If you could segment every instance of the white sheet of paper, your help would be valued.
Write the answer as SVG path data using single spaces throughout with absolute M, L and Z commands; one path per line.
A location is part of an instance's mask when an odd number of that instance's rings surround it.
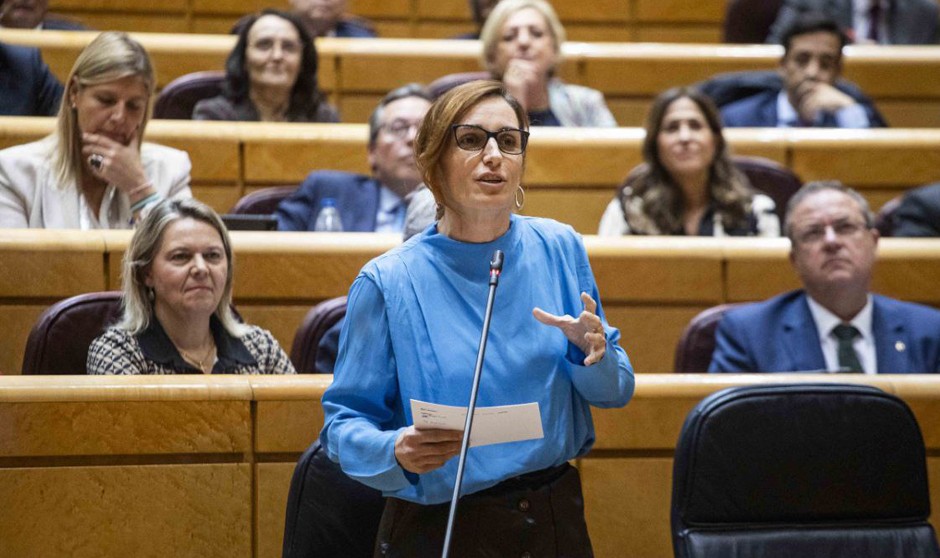
M 470 440 L 470 447 L 525 440 L 544 438 L 538 402 L 521 404 L 487 407 L 476 407 Z M 414 423 L 417 428 L 436 428 L 454 430 L 463 430 L 468 407 L 442 405 L 411 399 L 411 407 Z

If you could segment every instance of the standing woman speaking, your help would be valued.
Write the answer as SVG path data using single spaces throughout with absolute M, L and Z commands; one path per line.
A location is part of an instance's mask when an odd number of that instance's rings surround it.
M 416 139 L 416 160 L 438 204 L 438 221 L 408 241 L 365 266 L 351 288 L 334 381 L 324 395 L 325 425 L 320 438 L 329 455 L 350 476 L 389 495 L 376 543 L 376 556 L 440 556 L 462 432 L 414 427 L 410 400 L 465 407 L 468 402 L 488 286 L 490 256 L 498 249 L 505 253 L 500 290 L 497 294 L 478 399 L 480 407 L 537 402 L 544 434 L 543 438 L 471 448 L 468 455 L 452 550 L 452 556 L 504 556 L 521 555 L 591 557 L 578 472 L 567 461 L 589 452 L 595 438 L 589 406 L 621 407 L 633 396 L 634 375 L 626 354 L 618 344 L 619 331 L 608 325 L 601 310 L 597 288 L 581 238 L 567 224 L 516 215 L 525 198 L 521 185 L 528 134 L 526 112 L 498 81 L 476 81 L 455 88 L 437 100 L 424 119 Z

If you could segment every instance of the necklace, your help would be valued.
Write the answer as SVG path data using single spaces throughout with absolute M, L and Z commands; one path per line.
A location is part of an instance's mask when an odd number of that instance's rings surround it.
M 190 363 L 195 365 L 200 369 L 203 374 L 207 374 L 211 373 L 211 365 L 215 363 L 213 358 L 216 348 L 214 340 L 210 335 L 210 347 L 201 359 L 197 358 L 188 352 L 178 348 L 179 353 Z M 207 371 L 207 364 L 210 365 Z

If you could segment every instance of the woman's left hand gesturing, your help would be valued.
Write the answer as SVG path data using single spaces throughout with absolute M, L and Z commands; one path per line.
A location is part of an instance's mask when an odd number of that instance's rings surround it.
M 533 309 L 533 315 L 541 323 L 556 327 L 562 330 L 569 341 L 577 346 L 587 355 L 582 364 L 587 366 L 597 363 L 604 357 L 606 350 L 606 336 L 601 319 L 596 315 L 597 303 L 588 293 L 582 292 L 581 299 L 584 305 L 584 309 L 576 319 L 569 315 L 559 316 L 548 313 L 538 308 Z

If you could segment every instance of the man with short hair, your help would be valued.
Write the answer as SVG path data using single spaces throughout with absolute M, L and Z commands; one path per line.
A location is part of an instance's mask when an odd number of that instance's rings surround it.
M 822 12 L 835 21 L 854 44 L 868 44 L 918 45 L 936 43 L 938 38 L 938 5 L 936 0 L 784 0 L 767 38 L 768 43 L 778 43 L 784 31 L 802 14 L 810 12 Z
M 347 0 L 290 0 L 291 9 L 303 22 L 313 37 L 368 38 L 376 37 L 376 33 L 369 22 L 361 18 L 349 17 L 345 15 Z
M 293 194 L 281 202 L 276 211 L 279 231 L 312 231 L 323 199 L 335 199 L 344 231 L 369 232 L 402 232 L 409 198 L 422 181 L 415 162 L 413 143 L 418 128 L 431 103 L 431 97 L 425 88 L 417 84 L 410 84 L 394 90 L 384 97 L 369 119 L 369 132 L 368 159 L 372 171 L 370 176 L 338 171 L 313 171 Z
M 847 39 L 835 22 L 819 14 L 809 14 L 796 19 L 782 39 L 785 51 L 778 70 L 783 82 L 781 88 L 772 88 L 720 107 L 724 124 L 729 127 L 817 127 L 866 128 L 884 126 L 884 122 L 869 99 L 851 86 L 838 82 L 842 72 L 842 51 Z
M 0 8 L 0 27 L 8 28 L 70 31 L 87 30 L 84 26 L 77 22 L 68 19 L 48 17 L 48 0 L 6 0 Z
M 729 310 L 719 323 L 710 372 L 793 372 L 940 373 L 940 310 L 904 302 L 869 293 L 879 236 L 867 203 L 861 195 L 836 181 L 808 183 L 791 198 L 786 214 L 785 231 L 791 242 L 790 260 L 805 288 L 761 302 Z

